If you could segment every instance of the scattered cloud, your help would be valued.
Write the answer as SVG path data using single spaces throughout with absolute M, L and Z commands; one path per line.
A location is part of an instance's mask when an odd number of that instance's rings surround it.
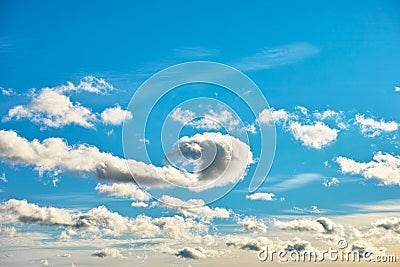
M 210 257 L 221 255 L 224 252 L 211 249 L 206 249 L 202 247 L 198 246 L 200 247 L 193 247 L 195 248 L 190 247 L 186 247 L 181 249 L 178 249 L 174 254 L 179 257 L 189 259 L 204 259 Z
M 185 125 L 186 124 L 193 120 L 196 116 L 196 115 L 193 111 L 189 110 L 183 110 L 179 107 L 175 109 L 174 109 L 170 116 L 171 116 L 171 119 Z
M 247 232 L 254 233 L 258 233 L 256 234 L 262 233 L 266 233 L 267 231 L 267 227 L 264 221 L 253 216 L 247 216 L 245 217 L 240 219 L 239 218 L 237 223 L 242 226 L 243 230 Z
M 307 231 L 316 233 L 327 234 L 334 234 L 343 235 L 343 226 L 335 223 L 330 219 L 325 217 L 321 217 L 316 219 L 297 219 L 289 221 L 284 221 L 274 220 L 274 226 L 282 230 L 303 231 Z
M 15 118 L 17 120 L 25 118 L 42 125 L 49 127 L 59 128 L 67 125 L 74 124 L 88 128 L 93 128 L 97 117 L 87 108 L 82 106 L 78 103 L 73 103 L 68 96 L 62 94 L 50 88 L 44 88 L 39 94 L 34 96 L 31 102 L 27 105 L 18 105 L 9 110 L 7 116 L 3 118 L 3 121 L 7 121 Z
M 122 110 L 120 106 L 117 106 L 113 108 L 108 108 L 103 111 L 100 115 L 103 123 L 105 124 L 118 125 L 122 124 L 125 120 L 130 120 L 134 117 L 133 116 L 131 112 L 126 110 Z
M 125 198 L 129 198 L 133 200 L 146 201 L 150 200 L 150 195 L 146 192 L 142 190 L 136 185 L 135 185 L 132 180 L 132 183 L 114 183 L 110 185 L 104 184 L 97 184 L 95 190 L 101 194 L 103 194 L 109 196 L 121 197 Z
M 223 208 L 211 208 L 207 206 L 203 200 L 199 199 L 190 199 L 186 201 L 173 197 L 167 195 L 163 195 L 159 200 L 159 205 L 170 208 L 178 211 L 184 215 L 188 217 L 192 217 L 199 218 L 206 220 L 210 220 L 216 218 L 230 218 L 230 212 Z
M 323 183 L 324 186 L 327 187 L 331 187 L 339 184 L 340 181 L 337 178 L 333 177 L 330 179 L 326 179 Z
M 5 173 L 2 173 L 1 177 L 0 175 L 0 180 L 5 183 L 9 182 L 8 181 L 7 177 L 6 177 Z
M 62 85 L 50 88 L 48 87 L 42 88 L 37 95 L 33 89 L 30 102 L 26 105 L 18 105 L 9 110 L 7 116 L 3 117 L 3 121 L 26 119 L 46 127 L 60 128 L 64 126 L 73 124 L 88 128 L 93 128 L 94 124 L 97 120 L 97 115 L 93 113 L 89 108 L 83 106 L 77 102 L 72 102 L 70 98 L 67 94 L 73 92 L 80 92 L 84 91 L 99 94 L 104 94 L 110 91 L 114 90 L 114 88 L 104 80 L 91 76 L 87 76 L 82 79 L 78 85 L 76 85 L 68 81 L 66 85 Z
M 400 86 L 395 86 L 394 88 L 395 92 L 400 92 Z
M 276 200 L 275 198 L 275 194 L 271 193 L 263 193 L 259 192 L 261 193 L 256 193 L 249 195 L 246 196 L 246 199 L 255 200 L 260 200 L 269 201 Z
M 68 240 L 74 237 L 85 237 L 92 235 L 100 237 L 105 236 L 120 236 L 126 234 L 142 238 L 158 237 L 162 237 L 174 239 L 184 239 L 189 240 L 208 232 L 208 227 L 201 222 L 197 222 L 190 218 L 184 218 L 179 216 L 151 218 L 147 216 L 140 215 L 135 218 L 131 218 L 125 217 L 116 212 L 109 211 L 105 206 L 100 206 L 92 209 L 84 213 L 73 210 L 51 207 L 42 207 L 35 204 L 29 203 L 25 200 L 11 199 L 0 204 L 0 223 L 3 225 L 17 223 L 55 226 L 64 228 L 57 239 L 62 240 Z
M 109 257 L 114 258 L 125 258 L 120 252 L 118 249 L 114 248 L 103 248 L 105 249 L 95 251 L 92 255 L 93 256 L 101 258 Z
M 1 94 L 4 96 L 12 96 L 17 94 L 14 92 L 12 88 L 8 88 L 8 89 L 1 87 L 0 88 Z
M 311 44 L 305 43 L 293 43 L 287 45 L 271 48 L 267 48 L 256 54 L 251 56 L 245 57 L 236 61 L 232 65 L 242 71 L 252 71 L 275 68 L 284 65 L 295 63 L 304 59 L 312 56 L 318 53 L 319 49 Z
M 390 132 L 397 131 L 399 127 L 399 125 L 397 122 L 393 121 L 386 122 L 382 119 L 379 121 L 377 121 L 372 118 L 367 118 L 366 119 L 364 115 L 357 114 L 355 117 L 355 123 L 360 126 L 361 133 L 362 133 L 368 137 L 373 137 L 378 136 L 383 132 Z
M 262 110 L 258 116 L 257 120 L 259 124 L 270 124 L 274 123 L 285 122 L 292 118 L 292 114 L 288 113 L 287 111 L 283 109 L 276 110 L 273 108 L 269 108 L 271 109 L 266 109 Z
M 316 122 L 315 124 L 307 125 L 303 125 L 297 122 L 290 123 L 290 129 L 293 136 L 296 140 L 300 140 L 304 146 L 305 146 L 317 149 L 321 149 L 327 145 L 335 141 L 337 137 L 339 131 L 336 129 L 332 129 L 328 126 L 321 122 Z
M 338 157 L 334 159 L 339 165 L 340 171 L 344 174 L 362 175 L 364 178 L 369 179 L 374 178 L 381 182 L 384 185 L 400 185 L 400 156 L 394 156 L 390 154 L 381 152 L 377 152 L 373 157 L 373 159 L 369 162 L 357 162 L 351 159 L 344 157 Z

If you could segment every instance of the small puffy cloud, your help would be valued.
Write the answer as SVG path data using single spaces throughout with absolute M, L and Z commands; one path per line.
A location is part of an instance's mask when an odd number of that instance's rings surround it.
M 393 231 L 396 233 L 400 234 L 400 217 L 390 217 L 392 218 L 387 218 L 379 220 L 378 220 L 372 225 L 375 227 Z
M 339 184 L 339 180 L 337 178 L 333 177 L 330 179 L 326 179 L 323 183 L 324 186 L 327 187 L 331 187 Z
M 92 255 L 93 256 L 101 258 L 109 257 L 114 258 L 125 258 L 120 252 L 118 249 L 114 248 L 103 248 L 105 249 L 95 251 Z
M 11 96 L 17 94 L 11 89 L 13 88 L 8 88 L 8 89 L 1 87 L 0 88 L 1 94 L 4 96 Z
M 135 185 L 132 180 L 132 183 L 114 183 L 110 185 L 104 184 L 98 184 L 95 189 L 101 194 L 118 197 L 129 198 L 133 200 L 146 201 L 150 199 L 150 198 L 149 194 L 142 190 L 136 185 Z
M 317 111 L 312 114 L 316 117 L 316 118 L 320 120 L 324 120 L 329 118 L 333 118 L 339 116 L 339 113 L 335 111 L 331 110 L 324 110 L 326 111 L 322 112 Z
M 302 106 L 298 105 L 300 106 L 296 106 L 295 109 L 300 111 L 300 114 L 301 112 L 304 116 L 308 116 L 308 109 L 306 107 Z
M 7 177 L 6 177 L 5 173 L 2 173 L 1 177 L 0 175 L 0 180 L 5 183 L 9 182 L 8 181 Z
M 91 112 L 88 108 L 82 106 L 78 103 L 73 103 L 68 96 L 59 93 L 50 88 L 45 88 L 37 95 L 35 95 L 30 103 L 26 105 L 18 105 L 9 110 L 7 116 L 3 118 L 4 122 L 15 118 L 17 120 L 25 118 L 34 122 L 49 127 L 59 128 L 66 125 L 75 124 L 83 127 L 90 128 L 94 127 L 94 123 L 96 120 L 96 115 Z
M 330 219 L 325 217 L 321 217 L 316 219 L 299 219 L 288 221 L 280 221 L 278 220 L 274 221 L 274 226 L 282 230 L 286 230 L 301 231 L 299 232 L 306 231 L 324 234 L 339 234 L 343 232 L 343 226 L 335 223 Z
M 257 217 L 248 216 L 241 219 L 239 219 L 237 223 L 243 227 L 243 230 L 247 231 L 245 232 L 258 233 L 266 233 L 267 231 L 267 227 L 265 223 L 260 219 L 255 218 Z
M 285 122 L 289 120 L 292 116 L 292 115 L 287 112 L 287 111 L 283 109 L 276 110 L 273 108 L 269 108 L 271 109 L 266 109 L 262 110 L 258 116 L 257 120 L 259 124 L 270 124 L 274 123 Z
M 321 122 L 316 122 L 315 124 L 307 125 L 303 125 L 297 122 L 292 122 L 290 125 L 290 130 L 293 136 L 296 140 L 300 140 L 304 146 L 311 147 L 311 148 L 320 149 L 331 143 L 335 141 L 337 137 L 339 131 L 336 129 L 332 129 L 328 126 Z
M 84 91 L 99 94 L 104 94 L 114 89 L 112 86 L 102 79 L 91 76 L 87 76 L 82 79 L 78 85 L 69 82 L 65 85 L 62 85 L 50 88 L 48 87 L 42 88 L 38 94 L 33 91 L 30 102 L 26 105 L 18 105 L 9 110 L 7 116 L 3 117 L 3 121 L 7 121 L 13 119 L 28 119 L 34 122 L 47 127 L 59 128 L 64 126 L 73 124 L 88 128 L 93 128 L 94 124 L 97 120 L 97 116 L 88 108 L 83 106 L 79 103 L 71 101 L 70 97 L 65 94 L 72 92 L 79 92 Z
M 220 255 L 224 252 L 210 249 L 206 249 L 202 247 L 198 246 L 200 247 L 187 247 L 180 249 L 177 250 L 174 254 L 179 257 L 183 258 L 192 259 L 203 259 L 215 256 Z
M 103 111 L 100 115 L 103 123 L 105 124 L 118 125 L 122 124 L 125 120 L 129 120 L 133 118 L 133 116 L 131 112 L 126 110 L 122 110 L 120 106 L 117 106 L 113 108 L 108 108 Z
M 247 195 L 246 197 L 247 199 L 254 200 L 261 200 L 268 201 L 275 200 L 275 194 L 271 193 L 253 193 L 255 194 Z
M 400 92 L 400 86 L 396 86 L 394 87 L 395 91 L 396 92 Z
M 355 175 L 358 174 L 362 176 L 367 179 L 375 178 L 381 182 L 385 185 L 400 185 L 400 156 L 394 156 L 387 153 L 377 152 L 373 157 L 372 161 L 368 162 L 357 162 L 351 159 L 344 157 L 338 157 L 334 159 L 339 164 L 341 172 Z
M 199 199 L 190 199 L 186 201 L 166 195 L 163 195 L 159 201 L 159 205 L 173 209 L 178 211 L 184 215 L 189 217 L 193 217 L 200 218 L 206 220 L 210 220 L 216 218 L 229 218 L 230 213 L 227 209 L 217 207 L 213 208 L 208 207 L 203 200 Z
M 171 118 L 175 121 L 179 122 L 182 124 L 186 124 L 191 121 L 196 117 L 196 115 L 193 111 L 189 110 L 183 110 L 179 107 L 175 109 L 174 110 L 171 114 Z
M 131 205 L 132 207 L 143 208 L 147 208 L 149 205 L 147 203 L 140 201 L 135 201 L 137 202 L 132 202 Z
M 355 117 L 355 123 L 360 126 L 361 133 L 365 134 L 368 137 L 373 137 L 378 136 L 383 132 L 390 132 L 397 131 L 399 127 L 399 125 L 397 122 L 393 121 L 386 122 L 382 119 L 379 121 L 377 121 L 372 118 L 367 118 L 366 119 L 364 115 L 357 114 Z

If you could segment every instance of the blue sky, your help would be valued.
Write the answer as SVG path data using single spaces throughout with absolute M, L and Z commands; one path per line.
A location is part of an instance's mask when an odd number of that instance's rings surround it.
M 224 197 L 207 205 L 213 214 L 207 226 L 219 227 L 222 234 L 243 234 L 241 219 L 250 217 L 274 228 L 272 220 L 292 217 L 303 218 L 349 216 L 365 213 L 368 220 L 386 215 L 399 218 L 400 150 L 399 136 L 400 116 L 398 109 L 400 94 L 399 62 L 400 26 L 400 4 L 396 1 L 262 1 L 235 3 L 224 1 L 178 1 L 171 3 L 160 1 L 128 1 L 115 4 L 103 1 L 58 1 L 2 1 L 0 11 L 0 86 L 2 90 L 0 111 L 2 132 L 0 143 L 0 188 L 1 212 L 13 215 L 9 199 L 26 200 L 41 207 L 54 207 L 84 213 L 103 204 L 109 210 L 131 219 L 143 214 L 154 219 L 176 215 L 204 222 L 204 210 L 189 211 L 166 206 L 154 199 L 144 197 L 140 188 L 109 189 L 127 175 L 124 165 L 123 124 L 133 126 L 132 135 L 127 135 L 131 171 L 142 179 L 144 188 L 159 196 L 177 193 L 184 202 L 191 198 L 206 199 L 217 187 L 201 192 L 187 190 L 183 193 L 151 185 L 152 176 L 147 172 L 155 166 L 161 168 L 178 138 L 168 136 L 168 131 L 183 128 L 178 137 L 188 136 L 189 142 L 200 143 L 209 138 L 219 144 L 224 152 L 226 141 L 217 134 L 228 132 L 212 126 L 200 126 L 199 121 L 183 126 L 194 118 L 194 113 L 210 117 L 232 127 L 229 135 L 237 138 L 236 149 L 249 148 L 255 159 L 254 164 L 246 164 L 247 155 L 242 151 L 229 176 L 228 188 L 237 185 Z M 210 61 L 228 65 L 244 73 L 255 83 L 268 102 L 263 118 L 260 111 L 251 115 L 247 106 L 221 87 L 208 84 L 185 85 L 169 93 L 158 102 L 148 120 L 148 144 L 134 134 L 137 120 L 144 120 L 147 114 L 136 106 L 129 106 L 131 99 L 140 86 L 153 75 L 170 66 L 191 61 Z M 261 149 L 259 127 L 276 127 L 276 152 L 269 175 L 256 193 L 265 193 L 254 200 L 248 189 Z M 0 223 L 6 227 L 16 227 L 18 232 L 50 233 L 55 243 L 61 230 L 42 218 L 43 222 L 32 225 L 17 219 Z M 164 123 L 166 127 L 166 153 L 162 151 L 159 138 Z M 155 89 L 147 88 L 142 103 L 155 96 Z M 54 148 L 45 153 L 46 141 L 54 142 Z M 152 159 L 148 162 L 143 151 L 144 145 Z M 132 202 L 139 203 L 145 207 L 131 207 Z M 154 164 L 141 169 L 142 162 Z M 80 240 L 81 236 L 72 234 L 72 240 Z M 27 147 L 36 153 L 32 159 Z M 255 131 L 242 129 L 254 125 Z M 247 137 L 251 143 L 248 147 L 245 143 Z M 243 125 L 235 124 L 237 118 Z M 101 170 L 107 174 L 102 179 Z M 46 256 L 31 256 L 40 259 Z M 182 177 L 171 175 L 178 180 Z

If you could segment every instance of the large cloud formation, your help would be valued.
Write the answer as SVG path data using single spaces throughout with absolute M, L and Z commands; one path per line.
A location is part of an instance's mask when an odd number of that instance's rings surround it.
M 377 152 L 373 157 L 373 159 L 369 162 L 357 162 L 351 159 L 344 157 L 338 157 L 334 159 L 339 165 L 342 173 L 354 174 L 358 174 L 362 175 L 366 179 L 374 178 L 380 181 L 385 185 L 400 185 L 400 156 L 394 156 L 390 154 L 381 152 Z
M 169 166 L 159 167 L 130 159 L 126 160 L 101 151 L 96 147 L 83 144 L 70 147 L 62 138 L 49 138 L 42 141 L 35 139 L 30 141 L 20 136 L 12 130 L 6 131 L 0 130 L 0 157 L 13 164 L 33 165 L 40 172 L 46 171 L 92 173 L 96 175 L 98 179 L 115 183 L 129 183 L 133 182 L 132 176 L 140 185 L 149 187 L 153 186 L 160 187 L 175 185 L 186 186 L 193 190 L 199 191 L 210 188 L 236 182 L 243 178 L 248 166 L 252 161 L 252 154 L 248 145 L 233 137 L 216 133 L 210 133 L 198 134 L 192 137 L 182 137 L 176 146 L 176 150 L 183 147 L 187 149 L 181 149 L 182 160 L 192 159 L 201 154 L 195 161 L 195 174 Z

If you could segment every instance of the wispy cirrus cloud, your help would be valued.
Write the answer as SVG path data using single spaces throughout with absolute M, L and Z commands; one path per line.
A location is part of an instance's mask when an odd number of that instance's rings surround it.
M 277 47 L 267 48 L 253 55 L 249 56 L 239 59 L 235 62 L 230 63 L 237 68 L 242 71 L 253 71 L 273 68 L 284 65 L 291 64 L 312 56 L 318 53 L 320 49 L 315 46 L 308 43 L 302 42 L 298 42 L 286 45 Z

